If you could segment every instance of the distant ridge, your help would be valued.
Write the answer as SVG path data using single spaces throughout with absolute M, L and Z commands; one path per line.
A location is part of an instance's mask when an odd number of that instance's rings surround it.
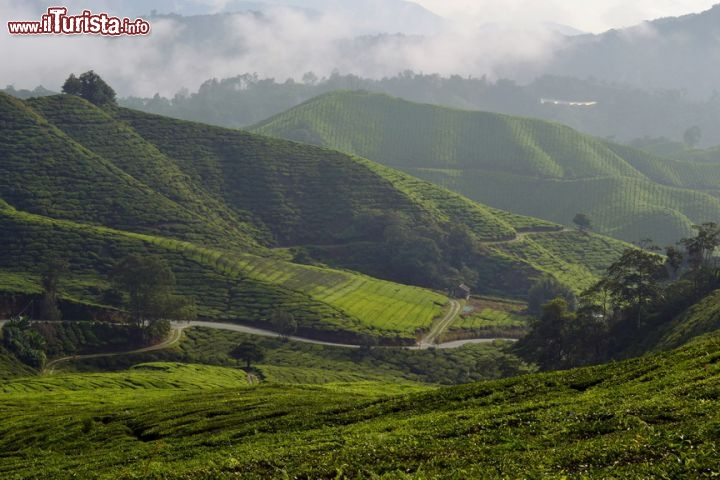
M 255 132 L 317 144 L 363 156 L 441 185 L 477 201 L 499 208 L 568 225 L 577 212 L 589 214 L 598 231 L 632 242 L 649 237 L 662 245 L 670 244 L 691 233 L 692 224 L 720 217 L 720 166 L 669 160 L 583 134 L 557 123 L 484 112 L 466 111 L 410 102 L 379 94 L 345 91 L 323 95 L 250 128 Z

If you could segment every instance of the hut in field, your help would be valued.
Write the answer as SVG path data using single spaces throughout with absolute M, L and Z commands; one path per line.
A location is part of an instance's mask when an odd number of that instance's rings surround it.
M 470 297 L 471 290 L 468 286 L 462 283 L 452 289 L 451 290 L 451 296 L 455 298 L 468 300 Z

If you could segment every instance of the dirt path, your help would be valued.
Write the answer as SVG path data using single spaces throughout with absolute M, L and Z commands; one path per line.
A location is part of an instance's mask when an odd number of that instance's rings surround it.
M 52 374 L 56 365 L 71 360 L 77 360 L 93 358 L 108 357 L 142 353 L 169 348 L 178 344 L 181 338 L 183 329 L 188 327 L 186 326 L 173 326 L 167 339 L 160 343 L 151 346 L 129 351 L 80 355 L 68 356 L 55 359 L 47 363 L 43 369 L 43 373 Z
M 450 309 L 441 320 L 434 325 L 425 337 L 421 339 L 416 348 L 419 349 L 425 349 L 434 345 L 437 339 L 447 328 L 461 311 L 462 305 L 458 300 L 450 299 Z

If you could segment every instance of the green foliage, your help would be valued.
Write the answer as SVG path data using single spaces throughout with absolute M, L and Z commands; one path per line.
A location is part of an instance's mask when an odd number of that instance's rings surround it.
M 465 338 L 520 338 L 526 334 L 530 318 L 527 314 L 525 302 L 512 302 L 489 299 L 477 299 L 473 298 L 467 304 L 458 318 L 454 320 L 442 336 L 442 341 L 448 341 Z
M 698 478 L 719 474 L 717 443 L 720 421 L 718 403 L 720 372 L 717 336 L 709 336 L 676 351 L 593 367 L 443 388 L 419 390 L 387 383 L 246 386 L 245 373 L 236 369 L 166 363 L 141 364 L 132 370 L 113 374 L 59 375 L 13 380 L 3 383 L 4 417 L 0 446 L 4 454 L 0 467 L 6 477 L 77 477 L 148 478 L 271 478 L 276 477 L 335 478 L 340 473 L 349 478 L 540 478 L 581 477 L 592 478 Z
M 77 95 L 98 106 L 111 105 L 116 105 L 116 92 L 98 75 L 91 70 L 80 75 L 79 79 L 72 73 L 65 81 L 62 88 L 62 92 L 66 94 Z
M 32 323 L 32 329 L 40 334 L 44 341 L 44 350 L 50 359 L 73 355 L 132 350 L 146 345 L 141 332 L 138 328 L 130 325 L 99 322 L 64 321 L 62 322 L 36 322 Z M 166 332 L 160 339 L 166 338 Z
M 40 283 L 43 291 L 40 301 L 39 316 L 40 319 L 50 321 L 59 321 L 62 315 L 58 307 L 59 280 L 61 272 L 67 267 L 56 262 L 52 261 L 47 266 L 41 277 Z
M 559 282 L 553 278 L 545 277 L 536 281 L 528 291 L 528 312 L 532 315 L 539 316 L 543 309 L 543 305 L 549 301 L 557 298 L 561 298 L 566 302 L 566 306 L 573 312 L 576 308 L 576 298 L 572 289 L 566 285 Z
M 31 328 L 31 324 L 27 317 L 21 317 L 10 320 L 2 329 L 2 338 L 3 346 L 14 355 L 22 362 L 32 367 L 41 368 L 44 366 L 46 360 L 45 347 L 45 342 L 43 338 L 38 332 Z
M 624 309 L 637 308 L 641 309 L 647 305 L 657 300 L 660 295 L 660 282 L 666 273 L 663 267 L 663 258 L 656 254 L 639 249 L 627 249 L 619 259 L 608 267 L 605 279 L 611 295 L 613 303 L 616 307 Z
M 269 321 L 275 331 L 279 332 L 282 335 L 287 337 L 296 333 L 298 326 L 293 314 L 289 312 L 276 310 L 271 313 Z
M 260 346 L 256 343 L 250 342 L 243 342 L 233 349 L 230 353 L 231 357 L 244 361 L 246 364 L 246 368 L 250 370 L 251 362 L 259 362 L 263 360 L 265 356 L 264 352 Z
M 129 298 L 127 305 L 132 320 L 136 325 L 141 327 L 151 324 L 156 321 L 169 319 L 188 320 L 194 319 L 194 306 L 193 302 L 175 295 L 175 276 L 167 263 L 159 257 L 143 257 L 135 254 L 131 254 L 123 259 L 118 265 L 112 275 L 113 280 L 119 288 L 127 292 Z
M 588 230 L 592 228 L 592 223 L 590 219 L 586 214 L 582 213 L 577 213 L 573 218 L 573 223 L 582 231 Z
M 82 90 L 82 82 L 76 77 L 74 73 L 71 73 L 64 83 L 62 87 L 62 93 L 79 96 L 81 96 Z
M 707 222 L 700 225 L 694 225 L 693 228 L 698 233 L 694 237 L 682 239 L 680 243 L 685 247 L 688 259 L 693 269 L 696 270 L 704 266 L 709 266 L 716 250 L 720 245 L 720 226 L 713 222 Z
M 28 377 L 35 375 L 38 372 L 28 365 L 22 362 L 14 355 L 3 346 L 4 342 L 0 347 L 0 381 L 5 382 L 13 378 Z
M 679 315 L 662 328 L 660 338 L 655 347 L 658 349 L 669 349 L 676 348 L 684 344 L 701 335 L 720 330 L 720 290 L 717 290 L 701 300 Z
M 300 334 L 358 343 L 375 336 L 385 343 L 409 344 L 440 315 L 447 300 L 437 293 L 351 273 L 350 269 L 391 280 L 442 289 L 460 282 L 471 284 L 473 291 L 523 297 L 531 279 L 546 274 L 581 288 L 596 281 L 597 265 L 585 266 L 582 254 L 566 261 L 564 250 L 575 252 L 594 241 L 592 262 L 613 257 L 618 248 L 593 235 L 581 240 L 559 231 L 555 224 L 478 205 L 458 195 L 372 162 L 324 149 L 112 107 L 100 109 L 70 94 L 22 101 L 0 93 L 0 110 L 5 123 L 0 131 L 0 242 L 0 280 L 21 291 L 39 290 L 37 258 L 63 258 L 72 266 L 59 286 L 58 300 L 97 306 L 117 306 L 118 292 L 110 280 L 114 262 L 129 255 L 154 256 L 169 264 L 177 279 L 177 294 L 196 297 L 198 316 L 265 325 L 274 309 L 293 312 Z M 290 263 L 287 249 L 303 252 L 311 266 Z M 557 236 L 565 243 L 558 253 L 549 251 Z M 532 242 L 519 234 L 534 232 Z

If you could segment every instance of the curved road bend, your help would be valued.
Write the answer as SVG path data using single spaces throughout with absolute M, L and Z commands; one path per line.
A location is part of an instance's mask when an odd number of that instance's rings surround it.
M 200 321 L 178 322 L 171 322 L 172 328 L 171 335 L 161 343 L 139 349 L 128 351 L 68 356 L 55 359 L 47 363 L 44 369 L 45 372 L 52 373 L 57 365 L 67 361 L 93 358 L 119 356 L 160 350 L 174 346 L 180 341 L 182 332 L 185 328 L 194 327 L 201 327 L 224 330 L 234 331 L 247 334 L 268 337 L 280 337 L 281 335 L 272 331 L 235 324 Z M 434 339 L 450 324 L 459 311 L 460 303 L 452 299 L 451 309 L 435 327 L 417 346 L 397 347 L 415 350 L 431 348 L 439 348 L 443 349 L 458 348 L 467 344 L 490 343 L 496 340 L 515 341 L 514 339 L 497 338 L 460 340 L 437 344 L 433 344 Z M 290 336 L 289 339 L 299 342 L 344 348 L 359 348 L 359 345 L 345 344 L 320 341 L 302 337 Z M 0 320 L 0 329 L 5 324 L 9 320 Z

